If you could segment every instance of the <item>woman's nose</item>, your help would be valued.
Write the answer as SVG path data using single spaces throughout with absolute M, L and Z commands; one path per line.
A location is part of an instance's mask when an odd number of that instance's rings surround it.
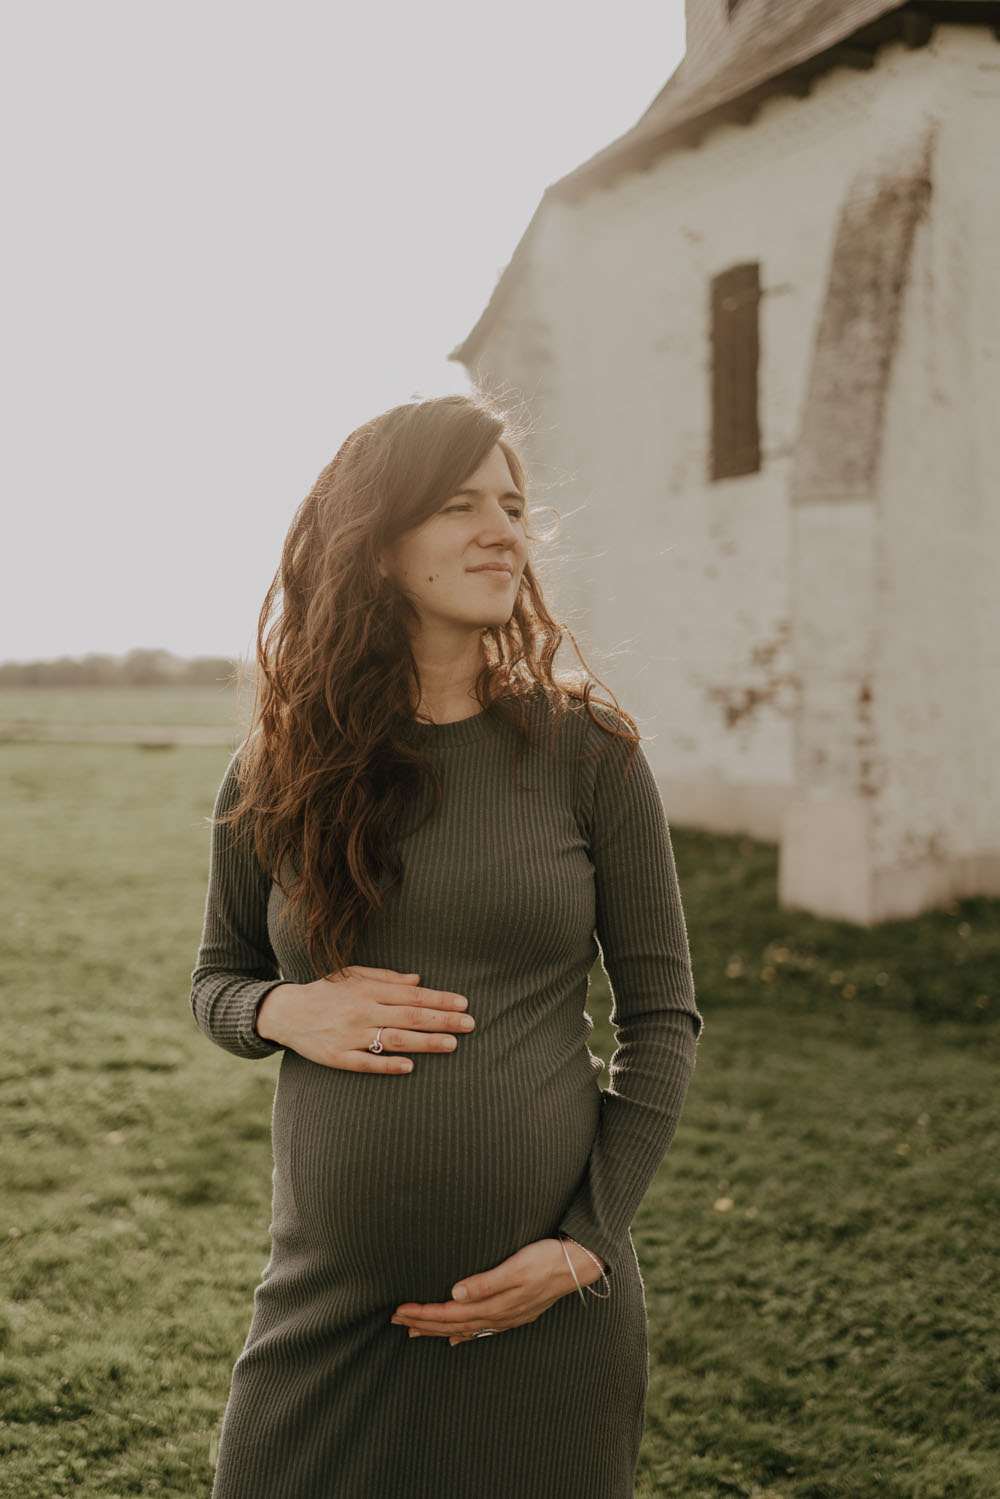
M 516 538 L 518 534 L 518 522 L 501 506 L 497 510 L 489 512 L 488 519 L 489 530 L 496 528 L 509 535 Z

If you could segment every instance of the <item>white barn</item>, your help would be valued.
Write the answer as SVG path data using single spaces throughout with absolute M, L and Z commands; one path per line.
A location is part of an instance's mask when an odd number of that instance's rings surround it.
M 549 589 L 593 667 L 638 719 L 671 822 L 778 842 L 781 903 L 868 925 L 975 894 L 1000 895 L 1000 5 L 982 0 L 687 0 L 687 56 L 634 128 L 547 189 L 478 323 L 452 355 L 504 399 L 523 396 L 536 427 L 525 447 L 532 478 L 553 483 L 567 557 Z

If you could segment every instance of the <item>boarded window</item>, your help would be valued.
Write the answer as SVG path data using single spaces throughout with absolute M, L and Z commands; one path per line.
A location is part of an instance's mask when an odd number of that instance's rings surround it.
M 758 366 L 759 352 L 758 313 L 760 294 L 759 263 L 734 265 L 711 280 L 712 451 L 711 458 L 711 479 L 720 479 L 758 471 L 760 467 L 760 448 L 758 418 Z

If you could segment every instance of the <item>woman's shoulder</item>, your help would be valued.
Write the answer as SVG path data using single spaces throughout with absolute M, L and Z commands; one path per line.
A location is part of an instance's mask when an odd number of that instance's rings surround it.
M 215 812 L 216 816 L 231 810 L 239 799 L 243 785 L 242 767 L 246 762 L 248 747 L 254 736 L 250 735 L 234 750 L 217 789 Z
M 628 734 L 633 730 L 633 722 L 627 712 L 614 701 L 610 702 L 592 687 L 588 691 L 586 685 L 573 679 L 559 685 L 559 696 L 566 706 L 567 716 L 580 725 L 581 733 L 595 733 L 601 738 L 606 737 L 601 730 L 623 731 Z
M 551 688 L 538 683 L 528 697 L 531 711 L 542 726 L 555 729 L 559 737 L 576 752 L 588 753 L 611 746 L 617 740 L 627 749 L 638 740 L 638 731 L 627 711 L 608 702 L 601 696 L 587 693 L 583 684 L 572 679 L 555 682 Z

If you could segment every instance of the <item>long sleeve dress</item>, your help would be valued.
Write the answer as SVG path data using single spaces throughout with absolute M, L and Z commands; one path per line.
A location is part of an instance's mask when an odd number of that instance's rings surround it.
M 421 985 L 465 995 L 477 1027 L 449 1054 L 416 1054 L 409 1076 L 372 1075 L 325 1067 L 284 1049 L 274 1099 L 271 1255 L 256 1289 L 251 1326 L 232 1373 L 213 1499 L 632 1499 L 648 1379 L 645 1305 L 629 1225 L 678 1125 L 701 1028 L 671 844 L 660 796 L 641 746 L 623 780 L 627 752 L 574 707 L 551 746 L 548 701 L 540 692 L 531 698 L 533 743 L 510 774 L 516 735 L 487 712 L 446 724 L 411 723 L 406 730 L 434 762 L 445 788 L 443 808 L 418 831 L 400 838 L 404 883 L 369 923 L 351 962 L 419 974 Z M 190 995 L 196 1022 L 214 1042 L 241 1058 L 262 1058 L 280 1049 L 255 1031 L 256 1009 L 277 981 L 307 983 L 317 977 L 292 923 L 279 923 L 284 896 L 266 877 L 247 840 L 215 825 L 203 935 Z M 452 1347 L 442 1338 L 410 1336 L 389 1319 L 399 1303 L 446 1301 L 456 1280 L 496 1265 L 529 1242 L 565 1233 L 607 1261 L 611 1298 L 564 1296 L 531 1324 Z M 617 1043 L 606 1090 L 588 1045 L 587 986 L 598 943 L 612 989 Z M 236 756 L 219 789 L 216 813 L 234 804 Z M 601 744 L 603 753 L 587 761 L 566 758 Z

